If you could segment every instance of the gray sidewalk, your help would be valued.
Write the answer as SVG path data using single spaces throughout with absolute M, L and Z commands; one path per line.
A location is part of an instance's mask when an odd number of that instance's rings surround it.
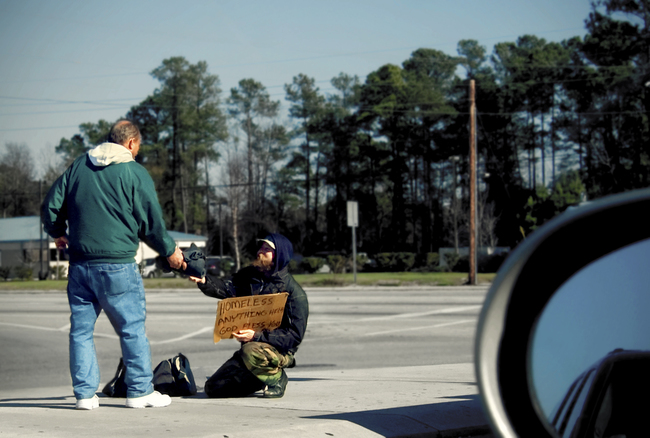
M 171 406 L 163 408 L 131 409 L 124 408 L 124 399 L 107 398 L 100 394 L 100 408 L 92 411 L 75 411 L 71 387 L 40 388 L 26 391 L 8 391 L 0 394 L 0 437 L 26 436 L 56 437 L 157 436 L 238 438 L 310 437 L 446 437 L 491 436 L 479 402 L 473 364 L 461 364 L 355 370 L 324 370 L 295 368 L 288 371 L 289 383 L 285 396 L 280 399 L 265 399 L 255 396 L 239 399 L 207 399 L 201 391 L 196 397 L 174 398 Z M 199 387 L 205 382 L 204 376 L 196 376 Z

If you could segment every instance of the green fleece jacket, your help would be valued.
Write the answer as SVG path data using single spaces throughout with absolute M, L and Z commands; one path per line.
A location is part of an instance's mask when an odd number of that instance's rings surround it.
M 135 162 L 129 150 L 119 144 L 103 143 L 77 159 L 56 181 L 48 192 L 41 209 L 41 216 L 45 231 L 54 238 L 68 235 L 70 263 L 79 263 L 90 261 L 113 263 L 134 263 L 140 239 L 164 257 L 170 256 L 175 250 L 176 244 L 167 232 L 153 182 L 145 168 Z

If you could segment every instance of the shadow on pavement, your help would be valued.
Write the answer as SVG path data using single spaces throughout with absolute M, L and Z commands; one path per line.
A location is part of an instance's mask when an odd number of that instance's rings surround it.
M 14 407 L 35 408 L 58 409 L 75 409 L 75 404 L 74 397 L 61 396 L 61 397 L 18 398 L 6 399 L 0 399 L 0 407 Z
M 304 417 L 311 419 L 327 419 L 348 421 L 385 437 L 408 436 L 436 436 L 455 437 L 462 437 L 486 435 L 492 433 L 484 416 L 476 417 L 477 409 L 482 412 L 478 395 L 469 395 L 460 397 L 449 397 L 449 399 L 458 399 L 453 401 L 423 405 L 333 414 Z

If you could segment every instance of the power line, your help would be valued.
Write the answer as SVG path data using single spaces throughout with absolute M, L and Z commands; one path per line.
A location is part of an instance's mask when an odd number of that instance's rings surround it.
M 41 127 L 19 128 L 0 128 L 0 132 L 19 131 L 45 130 L 58 129 L 79 128 L 79 125 L 68 125 L 66 126 L 61 126 Z
M 50 104 L 52 105 L 85 104 L 104 104 L 119 105 L 112 102 L 121 102 L 142 100 L 138 98 L 126 98 L 102 100 L 78 101 L 54 99 L 34 98 L 17 97 L 0 95 L 0 99 L 5 99 L 23 101 L 34 102 L 32 103 L 0 104 L 0 107 L 29 106 L 42 105 Z

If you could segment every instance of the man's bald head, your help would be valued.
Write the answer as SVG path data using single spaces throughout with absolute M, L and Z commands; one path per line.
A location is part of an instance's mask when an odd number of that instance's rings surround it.
M 132 154 L 134 158 L 135 158 L 139 151 L 141 140 L 141 135 L 137 126 L 129 120 L 123 119 L 115 123 L 112 127 L 109 134 L 109 141 L 113 143 L 119 144 L 127 148 Z
M 115 123 L 112 127 L 109 134 L 109 141 L 122 145 L 124 145 L 130 138 L 136 139 L 139 143 L 141 140 L 141 135 L 139 130 L 137 126 L 129 120 L 123 119 Z

